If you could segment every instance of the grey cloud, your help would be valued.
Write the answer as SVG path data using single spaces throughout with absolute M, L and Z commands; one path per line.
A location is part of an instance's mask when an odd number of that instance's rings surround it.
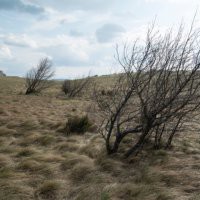
M 125 32 L 125 30 L 122 26 L 115 24 L 104 24 L 103 26 L 96 30 L 96 35 L 98 42 L 103 43 L 109 42 L 116 37 L 121 33 Z
M 54 0 L 49 0 L 48 3 L 50 6 L 60 10 L 71 10 L 69 11 L 76 10 L 82 10 L 86 11 L 96 10 L 94 11 L 101 10 L 109 10 L 111 6 L 114 6 L 115 4 L 115 0 L 63 0 L 58 2 Z M 39 0 L 37 0 L 37 2 L 43 4 L 41 5 L 45 5 L 45 2 L 43 2 Z
M 41 7 L 37 5 L 24 3 L 22 0 L 0 0 L 0 10 L 15 10 L 28 13 L 33 14 L 39 14 L 44 12 L 44 8 Z

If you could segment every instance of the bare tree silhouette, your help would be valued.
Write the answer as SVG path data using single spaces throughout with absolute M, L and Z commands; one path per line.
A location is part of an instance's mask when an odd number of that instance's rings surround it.
M 138 41 L 135 41 L 130 51 L 126 44 L 121 55 L 117 46 L 117 56 L 119 64 L 123 67 L 123 72 L 119 77 L 113 89 L 113 95 L 108 97 L 102 95 L 96 91 L 95 98 L 101 112 L 102 120 L 100 131 L 105 141 L 108 155 L 117 152 L 122 140 L 129 135 L 135 135 L 137 139 L 130 140 L 131 146 L 125 153 L 125 157 L 129 157 L 132 154 L 137 155 L 144 145 L 147 138 L 153 141 L 154 148 L 169 148 L 176 132 L 185 125 L 185 120 L 191 120 L 191 115 L 195 113 L 200 106 L 200 49 L 198 43 L 200 37 L 199 30 L 194 29 L 193 22 L 189 31 L 185 36 L 182 24 L 175 36 L 171 29 L 164 36 L 155 31 L 153 26 L 148 29 L 145 45 L 138 44 Z
M 26 90 L 25 94 L 27 95 L 33 93 L 38 93 L 47 88 L 50 86 L 49 83 L 49 79 L 53 77 L 54 73 L 52 70 L 52 65 L 51 61 L 47 58 L 44 58 L 43 60 L 42 58 L 37 67 L 38 68 L 33 68 L 27 73 L 26 78 Z

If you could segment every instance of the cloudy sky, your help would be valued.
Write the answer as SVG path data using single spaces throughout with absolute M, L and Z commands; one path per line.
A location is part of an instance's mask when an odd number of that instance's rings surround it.
M 114 72 L 118 70 L 114 57 L 116 44 L 122 44 L 126 42 L 130 42 L 136 38 L 144 36 L 148 25 L 151 22 L 156 18 L 156 24 L 162 30 L 168 27 L 177 26 L 183 19 L 187 26 L 192 19 L 196 10 L 198 9 L 199 0 L 103 0 L 0 0 L 0 70 L 3 70 L 7 75 L 24 76 L 29 69 L 36 65 L 41 58 L 48 57 L 52 60 L 56 73 L 56 78 L 73 78 L 88 74 L 105 74 Z M 196 19 L 196 23 L 200 25 L 199 21 L 200 17 L 200 13 L 198 13 Z

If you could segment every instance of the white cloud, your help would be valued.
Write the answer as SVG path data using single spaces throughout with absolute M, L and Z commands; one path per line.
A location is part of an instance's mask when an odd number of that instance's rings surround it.
M 89 42 L 87 39 L 79 37 L 80 38 L 71 37 L 67 35 L 61 35 L 63 34 L 59 35 L 55 36 L 57 37 L 41 38 L 37 38 L 38 43 L 39 45 L 38 50 L 44 52 L 45 52 L 52 57 L 53 61 L 57 64 L 62 65 L 67 64 L 76 66 L 81 64 L 84 65 L 89 62 L 90 57 L 89 55 L 92 50 Z
M 37 21 L 31 26 L 30 31 L 43 31 L 41 30 L 48 31 L 53 30 L 60 26 L 65 25 L 63 24 L 73 23 L 77 21 L 78 20 L 75 14 L 67 14 L 59 12 L 58 11 L 51 8 L 46 8 L 47 17 L 41 18 L 39 22 Z
M 0 58 L 3 59 L 11 59 L 12 58 L 12 54 L 10 49 L 8 49 L 10 48 L 4 45 L 0 45 Z
M 35 41 L 25 34 L 17 35 L 13 34 L 9 34 L 7 35 L 2 35 L 1 34 L 0 39 L 2 39 L 4 43 L 11 46 L 26 47 L 36 48 L 37 47 L 37 43 Z

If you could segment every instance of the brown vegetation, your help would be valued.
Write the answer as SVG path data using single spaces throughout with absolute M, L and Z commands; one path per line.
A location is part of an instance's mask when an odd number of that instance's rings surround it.
M 55 199 L 59 200 L 66 199 L 76 200 L 80 199 L 89 200 L 93 199 L 114 200 L 124 199 L 125 200 L 135 199 L 154 200 L 167 200 L 171 199 L 178 200 L 195 200 L 199 199 L 200 177 L 200 143 L 199 136 L 194 130 L 199 127 L 199 120 L 198 116 L 193 117 L 196 122 L 189 123 L 189 128 L 178 133 L 172 149 L 166 152 L 162 150 L 152 151 L 151 141 L 141 154 L 136 157 L 131 157 L 127 160 L 121 159 L 121 153 L 111 156 L 107 156 L 105 152 L 104 142 L 99 134 L 87 130 L 84 135 L 76 134 L 67 135 L 59 131 L 64 128 L 66 120 L 73 116 L 88 116 L 88 118 L 98 124 L 100 120 L 98 110 L 91 106 L 93 104 L 92 100 L 80 99 L 66 99 L 55 97 L 60 91 L 61 83 L 58 82 L 39 96 L 30 96 L 20 95 L 19 92 L 23 90 L 24 79 L 10 78 L 1 77 L 0 80 L 0 152 L 0 199 L 7 200 L 11 199 L 16 200 Z M 115 77 L 98 77 L 95 81 L 104 85 L 106 90 L 112 83 Z M 120 152 L 124 153 L 130 143 L 134 138 L 129 134 L 129 138 L 125 138 L 121 145 Z

